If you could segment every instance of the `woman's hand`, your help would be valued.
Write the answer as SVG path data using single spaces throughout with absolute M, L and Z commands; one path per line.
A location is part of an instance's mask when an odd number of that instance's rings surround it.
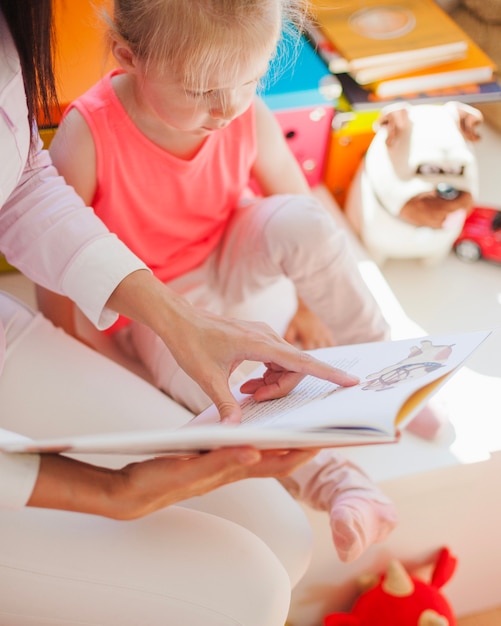
M 284 339 L 293 345 L 304 350 L 308 350 L 326 347 L 334 345 L 334 340 L 330 329 L 321 321 L 319 317 L 308 308 L 301 299 L 298 299 L 298 308 L 285 333 Z
M 130 464 L 119 470 L 108 469 L 91 465 L 60 455 L 42 455 L 39 475 L 28 506 L 65 510 L 99 515 L 115 519 L 125 520 L 138 518 L 186 499 L 207 493 L 225 484 L 252 477 L 271 477 L 282 478 L 317 454 L 318 450 L 303 451 L 299 450 L 259 451 L 250 447 L 239 447 L 222 449 L 184 459 L 164 456 Z
M 256 400 L 264 400 L 280 397 L 288 393 L 307 374 L 344 386 L 351 386 L 360 382 L 357 378 L 318 360 L 292 346 L 265 324 L 226 318 L 214 315 L 192 306 L 183 298 L 172 292 L 146 270 L 139 270 L 126 277 L 111 296 L 107 304 L 112 309 L 149 326 L 162 338 L 178 363 L 200 386 L 216 405 L 222 420 L 239 423 L 241 416 L 241 410 L 229 388 L 228 379 L 237 366 L 246 360 L 262 362 L 268 366 L 267 374 L 257 381 L 252 392 Z

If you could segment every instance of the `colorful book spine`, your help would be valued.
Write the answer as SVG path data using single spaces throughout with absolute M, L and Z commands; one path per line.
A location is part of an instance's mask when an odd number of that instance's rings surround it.
M 404 101 L 414 104 L 432 104 L 445 102 L 449 100 L 456 100 L 470 104 L 501 100 L 501 85 L 495 80 L 483 83 L 474 83 L 451 87 L 444 87 L 437 89 L 415 92 L 410 92 L 399 96 L 384 98 L 378 96 L 370 90 L 360 85 L 348 74 L 339 74 L 338 78 L 343 88 L 343 95 L 340 106 L 344 104 L 355 111 L 372 110 L 379 109 L 389 104 Z

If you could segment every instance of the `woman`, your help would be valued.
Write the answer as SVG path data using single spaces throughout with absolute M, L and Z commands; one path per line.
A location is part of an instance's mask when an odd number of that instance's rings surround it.
M 308 529 L 298 507 L 275 481 L 244 481 L 234 493 L 230 484 L 184 506 L 164 508 L 243 478 L 286 475 L 311 457 L 315 452 L 260 453 L 248 447 L 214 452 L 192 460 L 152 459 L 115 469 L 117 462 L 105 458 L 99 466 L 59 455 L 0 455 L 0 584 L 2 591 L 0 623 L 34 624 L 112 623 L 253 624 L 284 624 L 291 587 L 306 568 L 310 539 Z M 51 3 L 47 0 L 23 0 L 15 3 L 0 1 L 0 248 L 12 264 L 41 285 L 71 297 L 97 326 L 103 329 L 115 321 L 117 312 L 149 325 L 167 344 L 182 366 L 215 402 L 223 419 L 238 421 L 240 413 L 226 382 L 231 371 L 244 359 L 265 361 L 270 366 L 254 397 L 261 400 L 286 394 L 307 372 L 341 384 L 352 384 L 354 379 L 293 349 L 267 328 L 209 316 L 172 294 L 111 234 L 56 173 L 46 152 L 41 151 L 34 123 L 37 107 L 48 113 L 55 92 L 50 49 Z M 0 422 L 3 437 L 36 436 L 162 427 L 171 405 L 157 391 L 68 337 L 16 300 L 3 293 L 0 298 Z M 242 525 L 227 520 L 240 514 L 239 498 L 250 507 Z M 136 520 L 126 525 L 114 520 Z M 212 516 L 196 509 L 210 509 Z

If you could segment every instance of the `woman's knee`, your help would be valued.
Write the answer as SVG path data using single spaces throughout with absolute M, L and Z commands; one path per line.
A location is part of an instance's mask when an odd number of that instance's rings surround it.
M 9 591 L 0 608 L 0 624 L 3 614 L 19 625 L 33 624 L 33 615 L 37 615 L 44 624 L 81 623 L 132 626 L 139 623 L 217 626 L 284 626 L 290 601 L 290 581 L 283 566 L 264 542 L 243 527 L 215 516 L 174 506 L 142 519 L 131 522 L 117 522 L 96 517 L 42 510 L 27 509 L 15 515 L 0 514 L 0 522 L 6 542 L 17 546 L 17 556 L 14 561 L 10 552 L 0 550 L 0 586 Z
M 226 485 L 208 494 L 183 502 L 183 506 L 207 512 L 229 520 L 246 528 L 265 542 L 280 561 L 287 571 L 292 587 L 296 585 L 305 573 L 309 565 L 313 546 L 313 535 L 311 527 L 303 509 L 277 480 L 271 478 L 261 479 L 249 479 Z

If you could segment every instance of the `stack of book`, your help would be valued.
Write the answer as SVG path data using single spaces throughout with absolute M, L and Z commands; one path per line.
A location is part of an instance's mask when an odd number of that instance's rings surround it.
M 312 0 L 315 22 L 309 26 L 308 36 L 341 84 L 346 104 L 355 110 L 373 109 L 398 100 L 436 102 L 456 99 L 470 103 L 501 99 L 501 87 L 494 78 L 495 64 L 471 38 L 432 0 L 396 0 L 393 4 L 387 0 Z

